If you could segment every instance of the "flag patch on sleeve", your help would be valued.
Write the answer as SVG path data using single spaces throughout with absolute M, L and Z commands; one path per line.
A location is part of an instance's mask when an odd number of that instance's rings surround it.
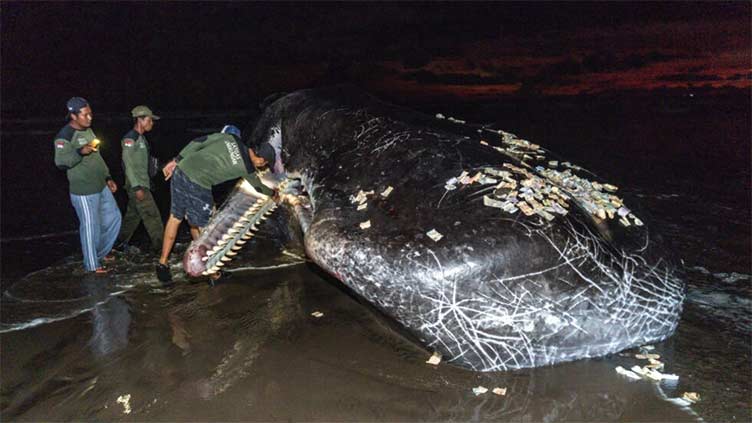
M 132 147 L 134 145 L 134 141 L 129 139 L 124 141 L 124 146 L 127 147 Z
M 57 149 L 63 149 L 65 144 L 65 142 L 61 140 L 60 141 L 56 141 L 55 145 Z

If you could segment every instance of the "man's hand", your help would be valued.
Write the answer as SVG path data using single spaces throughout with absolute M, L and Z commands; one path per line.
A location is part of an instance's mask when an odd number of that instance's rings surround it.
M 177 163 L 173 158 L 173 160 L 166 164 L 162 170 L 165 177 L 165 180 L 169 180 L 171 177 L 177 165 Z
M 291 194 L 279 194 L 275 195 L 274 199 L 276 203 L 284 202 L 288 204 L 293 207 L 303 204 L 299 196 Z
M 84 156 L 88 155 L 95 150 L 90 144 L 87 144 L 78 150 L 80 154 Z
M 142 189 L 140 189 L 135 191 L 135 196 L 136 200 L 140 202 L 144 200 L 145 196 L 144 190 Z
M 117 185 L 114 181 L 110 179 L 111 180 L 107 180 L 107 185 L 111 192 L 114 193 L 117 191 Z
M 294 207 L 301 204 L 301 201 L 299 197 L 294 195 L 285 195 L 285 200 L 290 206 Z

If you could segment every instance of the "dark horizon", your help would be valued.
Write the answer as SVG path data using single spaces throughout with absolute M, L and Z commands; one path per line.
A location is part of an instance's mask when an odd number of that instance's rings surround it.
M 149 3 L 4 3 L 2 11 L 2 113 L 55 114 L 71 95 L 85 96 L 100 110 L 126 110 L 140 102 L 164 110 L 217 110 L 249 107 L 270 93 L 347 82 L 394 101 L 409 104 L 440 102 L 472 103 L 514 99 L 543 99 L 558 100 L 634 98 L 656 96 L 679 97 L 691 94 L 703 97 L 726 97 L 733 103 L 752 87 L 750 54 L 750 3 L 436 3 L 381 4 Z

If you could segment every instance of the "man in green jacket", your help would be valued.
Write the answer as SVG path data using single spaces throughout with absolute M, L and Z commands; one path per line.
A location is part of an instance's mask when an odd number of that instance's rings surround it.
M 142 219 L 152 244 L 153 250 L 158 252 L 162 245 L 162 236 L 164 228 L 160 212 L 156 205 L 152 194 L 150 178 L 156 174 L 157 168 L 157 159 L 150 154 L 150 145 L 144 134 L 152 130 L 155 120 L 159 120 L 159 116 L 154 115 L 147 106 L 141 105 L 132 109 L 131 114 L 134 119 L 134 127 L 121 139 L 122 155 L 122 160 L 125 176 L 125 186 L 128 196 L 128 202 L 127 209 L 118 239 L 118 245 L 126 246 Z
M 99 142 L 90 128 L 93 118 L 92 109 L 86 100 L 80 97 L 72 97 L 67 103 L 69 123 L 59 131 L 54 140 L 54 160 L 57 167 L 66 172 L 69 183 L 70 197 L 80 223 L 79 229 L 85 270 L 101 274 L 108 273 L 101 262 L 111 250 L 121 225 L 121 214 L 112 194 L 117 190 L 117 186 L 112 179 L 108 168 L 98 150 Z
M 209 220 L 213 206 L 212 187 L 229 180 L 244 177 L 261 193 L 272 196 L 273 190 L 263 185 L 255 174 L 256 168 L 262 168 L 269 163 L 274 163 L 276 154 L 272 146 L 266 143 L 258 147 L 258 154 L 243 144 L 240 139 L 240 129 L 228 124 L 220 132 L 194 139 L 182 150 L 176 158 L 165 166 L 163 170 L 166 180 L 171 179 L 171 209 L 164 233 L 161 257 L 155 271 L 160 281 L 169 282 L 171 278 L 168 261 L 182 219 L 187 218 L 192 238 L 196 239 Z M 217 278 L 221 274 L 214 274 L 211 278 Z

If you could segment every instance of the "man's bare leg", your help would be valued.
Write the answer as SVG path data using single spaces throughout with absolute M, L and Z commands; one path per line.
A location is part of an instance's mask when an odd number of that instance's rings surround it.
M 162 250 L 159 262 L 161 264 L 167 265 L 170 253 L 174 245 L 179 227 L 182 222 L 182 220 L 175 217 L 171 214 L 165 226 L 165 230 L 164 232 Z
M 190 232 L 192 239 L 192 240 L 196 240 L 199 236 L 200 234 L 201 228 L 196 226 L 191 225 L 190 228 Z

